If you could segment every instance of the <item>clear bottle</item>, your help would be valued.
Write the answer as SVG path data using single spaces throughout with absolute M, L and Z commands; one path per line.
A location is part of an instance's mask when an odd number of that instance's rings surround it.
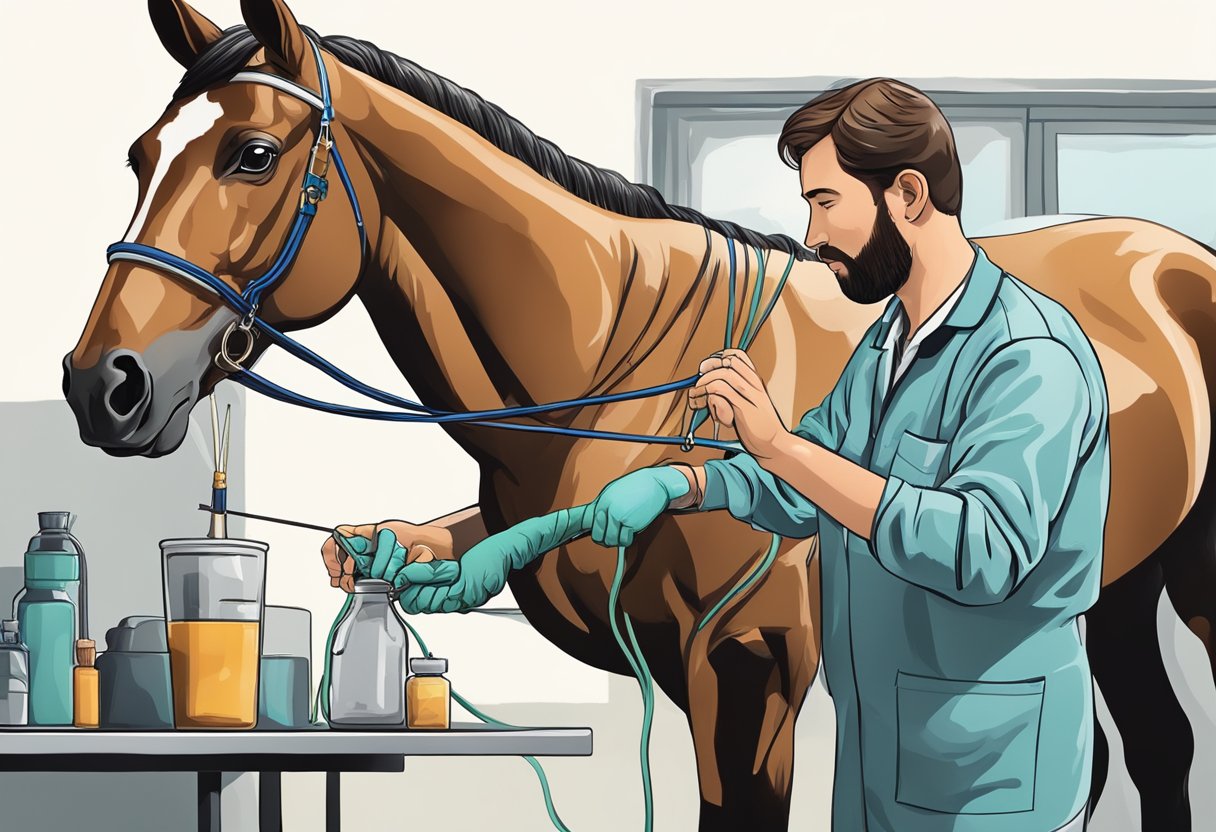
M 351 605 L 335 631 L 331 656 L 329 703 L 329 723 L 336 728 L 405 727 L 404 683 L 408 651 L 408 640 L 405 628 L 388 596 L 391 584 L 384 580 L 358 579 L 355 584 Z
M 27 648 L 19 639 L 18 624 L 17 620 L 4 620 L 0 626 L 0 725 L 9 726 L 22 726 L 28 724 L 29 674 L 29 654 Z
M 412 674 L 406 684 L 408 727 L 412 729 L 450 729 L 451 691 L 449 680 L 442 675 L 447 671 L 447 659 L 433 657 L 428 654 L 428 658 L 417 658 L 410 661 Z

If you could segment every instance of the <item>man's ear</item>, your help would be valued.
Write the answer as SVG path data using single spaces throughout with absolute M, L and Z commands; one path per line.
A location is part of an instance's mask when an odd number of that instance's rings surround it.
M 249 29 L 265 48 L 267 58 L 294 79 L 304 76 L 304 69 L 312 54 L 308 40 L 293 14 L 282 0 L 241 0 L 242 14 Z
M 183 0 L 149 0 L 148 7 L 153 27 L 165 48 L 174 59 L 188 70 L 203 52 L 222 35 L 221 29 Z
M 897 174 L 893 187 L 898 193 L 904 217 L 908 222 L 916 222 L 921 218 L 930 202 L 928 184 L 923 174 L 913 169 L 906 169 Z

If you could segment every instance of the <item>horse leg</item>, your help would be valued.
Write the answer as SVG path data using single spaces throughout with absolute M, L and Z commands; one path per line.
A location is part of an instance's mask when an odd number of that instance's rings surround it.
M 1197 521 L 1194 525 L 1182 526 L 1171 540 L 1162 562 L 1166 590 L 1175 609 L 1189 630 L 1201 640 L 1208 655 L 1211 671 L 1216 679 L 1216 519 L 1210 511 L 1202 513 L 1196 512 L 1191 516 Z
M 700 832 L 747 829 L 784 830 L 788 827 L 792 786 L 795 719 L 800 702 L 789 701 L 788 674 L 781 637 L 767 637 L 757 629 L 718 642 L 703 667 L 690 681 L 690 722 L 701 782 Z
M 817 560 L 808 565 L 810 546 L 800 544 L 782 556 L 752 594 L 736 609 L 727 611 L 718 628 L 708 629 L 692 639 L 687 659 L 688 715 L 697 760 L 701 797 L 699 832 L 748 829 L 781 830 L 788 829 L 793 781 L 795 720 L 818 666 L 819 569 Z M 801 571 L 808 577 L 805 583 L 793 572 Z M 779 626 L 764 626 L 760 622 L 781 622 Z
M 1109 744 L 1105 734 L 1095 715 L 1094 724 L 1094 750 L 1091 783 L 1091 792 L 1086 811 L 1087 821 L 1091 818 L 1104 789 L 1109 767 Z
M 1184 832 L 1191 829 L 1187 779 L 1193 755 L 1194 742 L 1190 724 L 1172 689 L 1161 655 L 1156 622 L 1158 602 L 1165 582 L 1160 552 L 1102 590 L 1099 600 L 1086 614 L 1086 644 L 1092 670 L 1123 740 L 1128 771 L 1140 794 L 1143 828 Z

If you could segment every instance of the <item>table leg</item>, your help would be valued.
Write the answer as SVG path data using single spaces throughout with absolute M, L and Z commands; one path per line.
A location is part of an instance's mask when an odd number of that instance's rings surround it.
M 281 773 L 266 771 L 260 773 L 259 794 L 259 832 L 283 832 L 282 819 L 281 786 Z
M 332 771 L 326 773 L 326 832 L 340 832 L 341 826 L 340 777 L 340 772 Z
M 197 819 L 198 823 L 198 832 L 220 832 L 221 812 L 220 800 L 221 790 L 221 772 L 199 771 L 197 785 L 198 803 Z

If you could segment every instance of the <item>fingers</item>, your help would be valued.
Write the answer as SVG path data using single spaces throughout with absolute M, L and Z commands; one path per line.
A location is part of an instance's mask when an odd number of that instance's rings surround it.
M 699 366 L 699 373 L 703 374 L 724 367 L 737 367 L 741 365 L 755 373 L 754 361 L 744 351 L 732 348 L 717 352 L 703 360 Z
M 592 540 L 599 545 L 605 545 L 604 541 L 608 520 L 608 513 L 606 507 L 598 506 L 598 500 L 596 505 L 593 510 L 594 512 L 591 533 Z
M 745 377 L 742 372 L 749 372 L 735 367 L 714 370 L 702 376 L 694 387 L 689 391 L 690 406 L 694 398 L 702 396 L 707 392 L 731 390 L 739 394 L 746 401 L 754 403 L 761 397 L 767 395 L 763 384 Z
M 604 536 L 604 545 L 608 547 L 616 547 L 620 538 L 621 532 L 621 524 L 618 519 L 609 514 L 606 525 L 606 530 Z
M 368 574 L 371 578 L 383 579 L 393 554 L 394 548 L 398 548 L 396 535 L 391 529 L 385 528 L 377 532 L 375 553 Z
M 697 386 L 697 393 L 690 393 L 689 402 L 690 408 L 695 410 L 710 406 L 710 401 L 716 401 L 717 414 L 732 414 L 724 418 L 716 416 L 719 420 L 728 425 L 733 422 L 733 410 L 746 406 L 754 406 L 754 402 L 725 380 L 718 378 Z M 715 415 L 711 410 L 711 415 Z
M 330 579 L 331 587 L 338 587 L 342 573 L 342 559 L 340 555 L 338 545 L 332 536 L 323 541 L 321 552 L 324 564 Z

